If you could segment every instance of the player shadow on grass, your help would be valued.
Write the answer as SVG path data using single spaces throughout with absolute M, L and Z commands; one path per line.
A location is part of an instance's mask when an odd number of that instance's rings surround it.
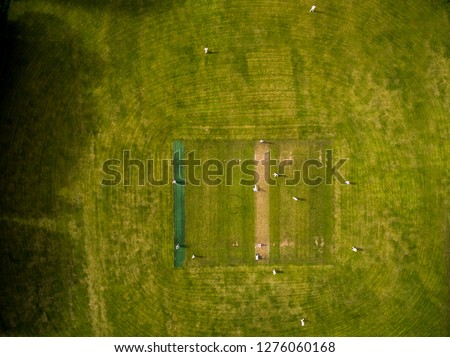
M 175 184 L 181 186 L 186 186 L 186 181 L 184 180 L 174 180 L 173 179 L 172 184 Z
M 274 179 L 279 178 L 286 178 L 289 176 L 286 174 L 277 173 L 275 174 L 277 175 L 273 174 Z

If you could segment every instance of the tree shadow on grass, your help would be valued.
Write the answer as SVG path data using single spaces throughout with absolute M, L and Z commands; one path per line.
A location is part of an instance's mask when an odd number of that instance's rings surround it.
M 73 0 L 69 6 L 80 6 L 88 10 L 95 10 L 110 11 L 112 10 L 125 13 L 128 15 L 143 15 L 151 13 L 157 14 L 169 11 L 176 7 L 182 6 L 187 0 L 147 0 L 143 1 L 135 0 L 118 2 L 120 1 L 100 0 L 93 1 L 89 0 Z M 63 0 L 49 0 L 49 1 L 57 4 L 68 5 L 69 1 Z
M 1 285 L 0 294 L 0 335 L 7 336 L 30 336 L 93 335 L 88 318 L 89 314 L 86 310 L 89 305 L 87 287 L 83 282 L 85 277 L 82 248 L 75 246 L 68 235 L 62 235 L 50 229 L 44 229 L 32 224 L 10 220 L 0 220 L 0 227 L 2 237 L 0 244 L 0 257 L 1 261 L 0 280 Z
M 95 105 L 88 93 L 96 86 L 102 77 L 103 65 L 96 54 L 86 51 L 77 33 L 60 19 L 50 15 L 34 13 L 26 13 L 21 18 L 9 24 L 8 33 L 7 57 L 0 84 L 0 146 L 2 153 L 0 160 L 0 169 L 3 174 L 0 178 L 1 199 L 3 214 L 26 216 L 39 216 L 58 212 L 60 202 L 54 193 L 69 184 L 79 172 L 76 167 L 89 152 L 89 145 L 98 133 L 99 125 L 94 111 Z
M 104 65 L 96 54 L 86 50 L 78 33 L 63 21 L 55 16 L 38 13 L 26 13 L 8 25 L 7 54 L 0 82 L 0 146 L 2 153 L 0 160 L 0 226 L 2 238 L 0 242 L 0 282 L 0 335 L 21 336 L 39 336 L 67 334 L 80 335 L 92 335 L 91 324 L 81 316 L 89 316 L 88 305 L 86 288 L 83 282 L 85 269 L 83 241 L 75 242 L 64 226 L 57 230 L 58 223 L 66 216 L 75 221 L 80 215 L 81 196 L 74 192 L 69 192 L 73 200 L 63 197 L 59 193 L 78 179 L 80 162 L 89 156 L 89 148 L 99 131 L 99 127 L 94 110 L 95 106 L 89 94 L 101 79 Z

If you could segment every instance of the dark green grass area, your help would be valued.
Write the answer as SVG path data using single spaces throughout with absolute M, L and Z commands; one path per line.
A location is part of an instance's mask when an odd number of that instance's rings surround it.
M 310 2 L 277 0 L 70 1 L 56 0 L 12 0 L 9 13 L 7 56 L 0 82 L 0 335 L 23 336 L 450 336 L 449 257 L 450 78 L 449 3 L 445 0 L 329 1 L 317 4 L 319 13 L 309 14 Z M 253 156 L 254 143 L 263 137 L 282 142 L 306 141 L 313 145 L 295 149 L 298 157 L 317 155 L 319 143 L 333 148 L 335 158 L 350 158 L 341 173 L 358 185 L 292 189 L 281 185 L 270 191 L 271 241 L 277 243 L 270 254 L 283 274 L 272 275 L 271 266 L 254 265 L 254 197 L 251 187 L 186 186 L 186 268 L 174 269 L 174 194 L 172 185 L 139 185 L 137 167 L 131 169 L 130 185 L 102 186 L 104 160 L 122 160 L 122 152 L 129 149 L 133 159 L 173 159 L 173 141 L 179 139 L 208 157 L 212 153 L 224 161 L 231 155 Z M 324 236 L 324 253 L 317 253 L 316 236 Z M 306 200 L 292 210 L 292 195 L 303 196 Z M 280 146 L 274 153 L 285 157 L 289 148 Z M 293 245 L 282 245 L 282 241 L 297 237 Z M 309 323 L 303 329 L 298 321 L 304 316 Z M 365 249 L 357 254 L 350 250 L 353 245 Z M 298 260 L 309 261 L 305 266 L 290 264 Z M 204 46 L 216 53 L 204 55 Z M 241 250 L 232 250 L 236 238 Z M 206 258 L 190 260 L 192 253 Z
M 0 293 L 0 305 L 2 309 L 0 320 L 0 329 L 3 335 L 15 336 L 40 335 L 45 331 L 45 335 L 54 336 L 90 335 L 93 333 L 90 322 L 90 316 L 86 315 L 84 307 L 89 304 L 87 284 L 83 283 L 86 278 L 86 273 L 83 269 L 84 253 L 65 232 L 69 229 L 76 231 L 77 227 L 49 221 L 45 219 L 8 219 L 2 217 L 0 223 L 1 238 L 0 243 L 0 255 L 3 272 L 14 272 L 13 274 L 3 275 Z
M 174 157 L 173 161 L 174 179 L 173 187 L 174 193 L 174 255 L 175 267 L 179 267 L 183 266 L 185 257 L 185 171 L 181 161 L 184 160 L 184 146 L 183 142 L 178 140 L 173 142 Z

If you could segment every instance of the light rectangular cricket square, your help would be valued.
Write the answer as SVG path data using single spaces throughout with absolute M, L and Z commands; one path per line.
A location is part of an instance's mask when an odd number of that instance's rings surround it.
M 331 166 L 332 158 L 331 143 L 326 141 L 310 142 L 298 140 L 264 140 L 255 141 L 220 140 L 174 141 L 174 178 L 173 182 L 174 200 L 174 222 L 184 222 L 183 226 L 176 223 L 174 231 L 174 258 L 176 267 L 227 266 L 250 266 L 273 265 L 272 274 L 282 274 L 284 264 L 325 266 L 331 264 L 334 250 L 333 237 L 333 182 L 324 178 L 327 173 L 333 173 L 345 186 L 346 181 L 335 168 L 326 170 L 326 165 Z
M 22 339 L 0 340 L 0 345 L 12 343 L 24 353 L 27 337 L 110 337 L 94 340 L 115 354 L 114 345 L 147 346 L 154 341 L 119 341 L 119 337 L 172 339 L 156 343 L 178 343 L 181 339 L 210 338 L 208 343 L 239 344 L 232 339 L 242 339 L 262 349 L 288 343 L 336 343 L 336 352 L 316 352 L 347 355 L 352 346 L 340 338 L 380 338 L 379 349 L 389 346 L 388 337 L 440 337 L 447 356 L 450 333 L 450 100 L 450 3 L 446 0 L 385 0 L 309 2 L 305 0 L 208 0 L 120 1 L 0 0 L 0 171 L 0 336 Z M 402 351 L 389 348 L 385 354 L 420 350 L 413 342 Z M 66 353 L 79 351 L 67 341 Z M 423 346 L 438 346 L 430 338 Z M 47 353 L 36 344 L 36 353 Z

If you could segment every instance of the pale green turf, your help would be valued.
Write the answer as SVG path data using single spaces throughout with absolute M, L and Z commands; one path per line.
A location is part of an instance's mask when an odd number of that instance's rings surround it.
M 304 176 L 298 184 L 289 183 L 294 178 L 293 170 L 298 171 L 303 176 L 302 166 L 305 161 L 312 159 L 319 160 L 319 151 L 322 150 L 322 162 L 324 166 L 326 162 L 325 154 L 327 149 L 333 149 L 328 143 L 297 141 L 275 141 L 276 149 L 273 151 L 278 152 L 279 160 L 290 159 L 294 160 L 294 166 L 286 166 L 286 177 L 277 178 L 277 187 L 271 187 L 270 193 L 271 233 L 271 242 L 275 245 L 271 251 L 271 257 L 275 263 L 298 265 L 312 265 L 333 264 L 334 260 L 335 245 L 333 231 L 334 226 L 333 191 L 333 185 L 327 185 L 324 179 L 320 185 L 309 185 Z M 312 180 L 318 176 L 325 179 L 325 167 L 319 170 L 311 168 L 309 176 Z M 292 200 L 294 196 L 301 199 L 296 202 Z
M 331 148 L 329 144 L 296 140 L 274 140 L 267 144 L 264 150 L 274 162 L 269 174 L 273 182 L 260 193 L 253 193 L 253 184 L 265 182 L 265 177 L 255 178 L 247 173 L 254 165 L 244 164 L 254 158 L 257 141 L 233 140 L 185 140 L 186 149 L 184 158 L 190 167 L 196 159 L 194 174 L 186 174 L 186 248 L 188 260 L 184 263 L 187 267 L 258 265 L 264 264 L 309 265 L 333 264 L 333 259 L 335 248 L 333 233 L 334 222 L 333 207 L 333 186 L 326 184 L 325 180 L 319 185 L 308 185 L 305 178 L 301 177 L 294 183 L 294 174 L 303 175 L 302 166 L 307 159 L 319 159 L 319 150 L 323 152 L 322 159 L 324 166 L 326 162 L 326 150 Z M 270 242 L 270 253 L 259 262 L 255 262 L 255 246 L 259 241 L 255 220 L 256 210 L 255 195 L 269 195 L 268 205 L 262 208 L 268 211 Z M 273 173 L 281 173 L 280 162 L 288 159 L 292 160 L 292 164 L 287 166 L 283 174 L 275 180 Z M 325 167 L 318 170 L 311 170 L 310 177 L 325 177 Z M 293 201 L 292 196 L 300 197 L 298 202 Z M 199 259 L 188 259 L 195 254 Z M 241 161 L 240 168 L 237 163 L 232 166 L 235 161 Z M 175 245 L 177 241 L 177 233 L 175 232 Z M 179 229 L 176 221 L 175 230 Z
M 310 1 L 258 0 L 151 1 L 97 1 L 27 0 L 11 2 L 11 45 L 1 92 L 1 217 L 0 330 L 2 335 L 275 335 L 449 336 L 449 319 L 449 143 L 449 3 L 443 0 L 329 1 L 317 4 L 320 13 L 309 14 Z M 337 157 L 351 158 L 342 172 L 358 186 L 334 186 L 330 206 L 334 214 L 332 235 L 335 246 L 332 266 L 281 266 L 285 273 L 273 276 L 267 267 L 241 266 L 192 267 L 177 270 L 173 266 L 173 186 L 159 187 L 101 187 L 102 163 L 109 158 L 121 158 L 122 150 L 130 150 L 135 158 L 172 158 L 172 140 L 258 140 L 264 138 L 283 140 L 331 141 Z M 365 249 L 358 255 L 349 249 L 354 244 Z M 206 46 L 218 53 L 205 56 L 202 49 Z M 309 323 L 302 329 L 298 322 L 303 316 Z
M 201 162 L 202 167 L 196 167 L 194 179 L 199 180 L 198 184 L 188 178 L 186 188 L 186 230 L 187 260 L 185 265 L 194 267 L 205 266 L 228 266 L 253 265 L 255 261 L 254 204 L 254 193 L 250 184 L 244 185 L 239 184 L 241 180 L 252 181 L 252 177 L 241 172 L 238 166 L 227 170 L 227 163 L 231 160 L 240 160 L 253 159 L 255 142 L 247 141 L 214 141 L 185 141 L 186 149 L 186 155 L 190 152 L 195 153 L 195 158 Z M 204 163 L 211 159 L 219 161 L 224 173 L 216 177 L 212 175 L 206 177 L 207 169 Z M 208 180 L 219 179 L 224 181 L 220 184 L 214 184 Z M 189 259 L 193 255 L 197 255 L 199 259 Z M 215 166 L 210 165 L 208 170 L 214 170 Z M 233 247 L 236 242 L 239 247 Z

